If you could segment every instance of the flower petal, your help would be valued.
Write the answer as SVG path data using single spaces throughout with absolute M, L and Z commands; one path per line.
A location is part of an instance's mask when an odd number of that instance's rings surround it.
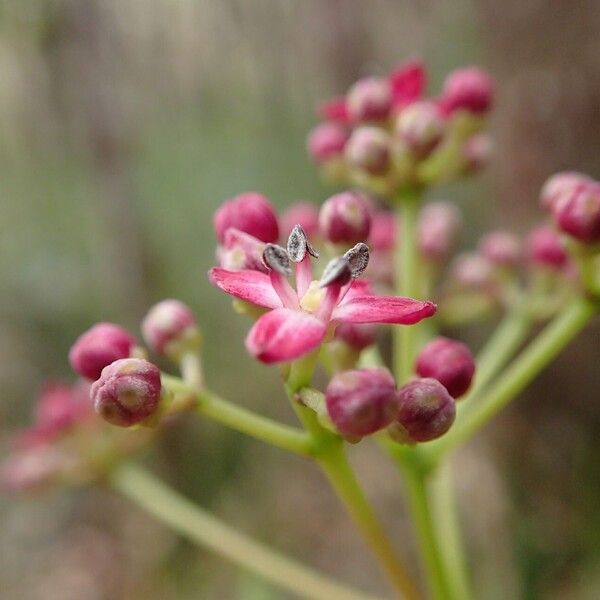
M 383 323 L 408 325 L 417 323 L 423 319 L 431 316 L 435 313 L 437 308 L 434 303 L 427 301 L 421 301 L 403 297 L 366 295 L 352 297 L 337 307 L 333 313 L 332 320 L 354 323 Z
M 324 323 L 310 314 L 285 308 L 280 308 L 269 312 L 259 318 L 250 331 L 246 339 L 246 347 L 251 355 L 266 363 L 287 362 L 295 359 L 309 352 L 318 346 L 323 340 L 327 329 Z
M 226 293 L 259 306 L 267 308 L 279 308 L 283 305 L 272 285 L 268 274 L 253 270 L 230 271 L 226 269 L 216 267 L 210 270 L 208 275 L 209 279 L 212 284 Z
M 370 281 L 365 279 L 356 279 L 358 280 L 353 280 L 348 290 L 344 293 L 343 297 L 340 301 L 340 305 L 344 304 L 356 297 L 372 296 L 374 293 Z

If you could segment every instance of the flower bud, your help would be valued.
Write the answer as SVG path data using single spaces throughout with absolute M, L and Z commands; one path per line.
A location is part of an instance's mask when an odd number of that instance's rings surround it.
M 351 87 L 347 95 L 346 104 L 350 119 L 354 122 L 377 121 L 385 120 L 388 116 L 391 108 L 392 97 L 390 83 L 385 79 L 373 77 L 369 77 L 358 81 Z
M 58 481 L 62 472 L 69 464 L 69 458 L 62 451 L 50 444 L 44 444 L 40 443 L 24 449 L 18 450 L 10 455 L 0 468 L 0 485 L 8 491 L 14 493 L 38 490 Z
M 345 97 L 337 97 L 325 101 L 320 104 L 317 110 L 317 115 L 322 119 L 326 121 L 330 121 L 343 124 L 350 124 L 350 119 Z
M 439 437 L 448 431 L 454 421 L 456 412 L 455 401 L 442 384 L 435 379 L 426 378 L 413 380 L 401 388 L 398 393 L 399 405 L 399 411 L 390 432 L 394 438 L 399 441 L 411 443 L 429 441 Z
M 436 104 L 430 101 L 419 101 L 411 104 L 400 112 L 396 121 L 395 128 L 396 137 L 412 151 L 421 156 L 429 154 L 438 144 L 442 140 L 445 130 L 445 120 L 440 110 Z
M 422 349 L 417 358 L 415 371 L 420 377 L 437 379 L 445 388 L 454 399 L 461 397 L 469 389 L 475 370 L 475 361 L 468 347 L 461 342 L 444 337 L 438 337 L 430 342 Z
M 542 225 L 532 230 L 527 237 L 525 243 L 526 255 L 533 264 L 540 266 L 549 267 L 555 269 L 561 269 L 568 263 L 568 256 L 562 245 L 559 235 L 552 228 Z
M 493 153 L 493 145 L 491 137 L 487 134 L 479 134 L 471 137 L 466 141 L 462 149 L 462 156 L 463 162 L 462 169 L 462 173 L 466 175 L 477 173 L 487 166 Z
M 326 406 L 330 418 L 340 433 L 351 436 L 363 436 L 371 434 L 389 425 L 396 416 L 398 409 L 395 381 L 387 370 L 379 368 L 348 371 L 336 375 L 331 379 L 326 391 Z
M 372 216 L 369 237 L 369 245 L 372 249 L 385 251 L 394 249 L 395 247 L 397 234 L 396 219 L 393 213 L 384 211 L 378 211 Z
M 493 100 L 493 82 L 490 76 L 484 71 L 476 67 L 467 67 L 453 71 L 448 75 L 444 83 L 441 100 L 441 104 L 448 113 L 452 113 L 458 110 L 465 110 L 476 114 L 484 113 L 491 107 Z
M 553 205 L 553 216 L 559 228 L 582 243 L 590 243 L 594 244 L 600 242 L 600 184 L 596 182 L 591 182 L 579 186 L 571 192 L 567 198 L 555 201 Z
M 77 373 L 91 380 L 97 380 L 103 368 L 118 359 L 129 357 L 135 344 L 135 339 L 124 329 L 115 324 L 103 322 L 93 326 L 85 332 L 75 341 L 69 353 L 69 360 L 72 367 Z
M 277 218 L 274 209 L 266 197 L 261 194 L 253 192 L 248 192 L 239 195 L 223 203 L 213 216 L 213 223 L 217 238 L 221 244 L 225 241 L 225 232 L 232 227 L 249 234 L 264 242 L 277 242 L 279 235 L 279 230 Z
M 283 214 L 280 219 L 281 230 L 287 236 L 298 223 L 309 238 L 314 238 L 318 233 L 318 227 L 319 210 L 317 206 L 309 202 L 298 202 L 290 206 Z
M 157 411 L 159 407 L 161 392 L 161 378 L 159 369 L 151 363 L 143 359 L 129 358 L 118 360 L 104 368 L 99 379 L 91 385 L 90 395 L 94 408 L 99 415 L 111 424 L 124 427 L 139 423 Z
M 319 225 L 323 238 L 335 244 L 344 244 L 351 245 L 368 238 L 371 223 L 370 206 L 368 199 L 358 192 L 348 191 L 331 196 L 323 205 L 319 213 Z
M 378 327 L 373 324 L 340 323 L 336 328 L 335 333 L 335 337 L 354 349 L 360 351 L 375 343 L 377 336 Z
M 482 254 L 492 265 L 505 268 L 513 268 L 517 266 L 519 262 L 521 254 L 519 241 L 517 237 L 509 232 L 498 230 L 489 233 L 482 237 L 479 245 L 479 249 Z
M 454 244 L 461 225 L 460 213 L 454 204 L 447 202 L 435 202 L 426 205 L 421 212 L 418 225 L 418 244 L 421 254 L 426 258 L 435 261 L 440 261 L 448 256 Z
M 89 395 L 89 383 L 83 383 L 73 386 L 58 382 L 45 384 L 35 407 L 35 430 L 43 430 L 45 439 L 52 439 L 69 429 L 75 424 L 88 416 L 90 412 L 88 399 Z
M 260 240 L 235 228 L 229 228 L 225 233 L 225 237 L 223 245 L 218 247 L 217 252 L 217 258 L 221 267 L 234 271 L 243 270 L 254 270 L 266 272 L 267 270 L 262 260 L 262 256 L 266 246 L 266 244 Z
M 572 192 L 579 187 L 592 181 L 587 175 L 573 171 L 565 171 L 554 174 L 545 181 L 540 193 L 540 203 L 545 210 L 552 211 L 555 203 L 565 198 L 569 198 Z
M 160 302 L 153 306 L 144 318 L 141 326 L 143 337 L 150 348 L 159 355 L 164 355 L 176 360 L 187 351 L 197 351 L 201 343 L 201 338 L 194 315 L 186 305 L 177 300 L 169 299 Z
M 454 260 L 451 271 L 452 278 L 458 286 L 474 290 L 480 290 L 487 287 L 493 283 L 493 271 L 490 262 L 484 257 L 476 253 L 463 253 Z
M 343 126 L 337 123 L 331 122 L 326 122 L 316 126 L 309 134 L 307 142 L 307 148 L 309 155 L 315 163 L 320 164 L 329 160 L 342 156 L 349 137 L 348 130 Z
M 349 166 L 373 175 L 382 175 L 386 173 L 390 165 L 390 138 L 386 131 L 380 128 L 371 126 L 361 126 L 354 130 L 345 148 L 345 157 Z

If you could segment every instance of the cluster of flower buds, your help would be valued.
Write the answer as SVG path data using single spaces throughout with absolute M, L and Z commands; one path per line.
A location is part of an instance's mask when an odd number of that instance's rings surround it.
M 368 77 L 355 83 L 345 96 L 323 103 L 318 112 L 323 121 L 309 134 L 307 145 L 308 152 L 326 178 L 338 184 L 351 184 L 390 197 L 403 186 L 428 184 L 451 179 L 477 171 L 487 163 L 491 149 L 489 137 L 483 131 L 486 115 L 493 104 L 493 83 L 488 74 L 476 67 L 463 68 L 450 73 L 446 79 L 439 97 L 426 98 L 426 72 L 421 62 L 412 59 L 384 77 Z

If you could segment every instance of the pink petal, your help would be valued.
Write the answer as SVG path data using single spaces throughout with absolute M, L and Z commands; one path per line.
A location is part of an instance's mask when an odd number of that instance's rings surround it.
M 265 363 L 287 362 L 295 359 L 309 352 L 320 345 L 325 336 L 326 330 L 325 324 L 310 314 L 285 308 L 280 308 L 269 312 L 259 318 L 250 331 L 246 339 L 246 347 L 250 354 Z
M 318 116 L 324 120 L 337 122 L 343 124 L 349 124 L 350 119 L 345 101 L 345 97 L 337 97 L 324 102 L 317 108 Z
M 280 308 L 282 303 L 279 297 L 273 288 L 268 274 L 253 270 L 230 271 L 226 269 L 216 267 L 210 270 L 208 275 L 209 279 L 212 284 L 226 293 L 259 306 L 269 308 Z
M 338 306 L 333 313 L 332 320 L 354 323 L 383 323 L 408 325 L 417 323 L 423 319 L 431 316 L 435 313 L 437 308 L 434 303 L 427 301 L 420 301 L 405 297 L 368 295 L 360 297 L 356 296 Z
M 356 279 L 358 280 L 353 280 L 350 287 L 345 293 L 340 301 L 340 305 L 342 305 L 356 297 L 372 296 L 374 293 L 369 280 L 361 279 Z
M 401 108 L 421 98 L 426 86 L 426 72 L 423 64 L 420 60 L 414 59 L 401 65 L 389 75 L 389 79 L 392 90 L 392 102 L 394 107 Z

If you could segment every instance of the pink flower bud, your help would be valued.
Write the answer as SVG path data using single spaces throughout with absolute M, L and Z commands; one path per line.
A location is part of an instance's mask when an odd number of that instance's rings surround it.
M 344 244 L 351 245 L 368 238 L 371 223 L 370 208 L 369 200 L 363 195 L 357 192 L 348 191 L 331 196 L 323 205 L 319 213 L 319 226 L 323 237 L 334 244 Z
M 573 171 L 566 171 L 557 173 L 548 178 L 541 189 L 540 196 L 540 202 L 543 208 L 551 212 L 555 204 L 559 199 L 569 198 L 574 190 L 579 187 L 592 181 L 587 175 Z
M 100 377 L 91 387 L 90 395 L 96 412 L 103 418 L 111 424 L 124 427 L 139 423 L 157 411 L 159 407 L 161 391 L 161 379 L 160 372 L 156 366 L 146 360 L 133 358 L 129 358 L 116 361 L 104 368 Z
M 118 359 L 129 357 L 136 340 L 124 329 L 115 324 L 103 322 L 93 326 L 85 332 L 75 341 L 69 353 L 69 360 L 72 367 L 77 373 L 91 380 L 97 380 L 103 368 Z
M 442 139 L 445 132 L 445 120 L 439 108 L 433 101 L 419 101 L 411 104 L 399 113 L 395 126 L 396 137 L 412 151 L 422 156 L 431 152 Z
M 532 263 L 541 266 L 549 267 L 555 269 L 561 269 L 568 263 L 568 256 L 562 245 L 559 235 L 552 228 L 542 225 L 532 230 L 525 241 L 526 255 Z
M 335 338 L 344 342 L 356 350 L 360 351 L 375 343 L 377 336 L 378 327 L 373 324 L 340 323 L 336 328 L 335 333 Z
M 519 262 L 521 254 L 520 243 L 517 237 L 509 232 L 499 230 L 490 232 L 481 238 L 479 245 L 479 249 L 483 256 L 492 264 L 499 267 L 512 268 L 516 267 Z
M 422 349 L 417 358 L 415 371 L 420 377 L 437 379 L 445 387 L 450 395 L 455 399 L 461 397 L 469 389 L 475 370 L 475 361 L 468 347 L 461 342 L 444 337 L 438 337 L 430 342 Z
M 438 261 L 442 260 L 448 256 L 454 244 L 461 225 L 460 213 L 454 204 L 447 202 L 435 202 L 426 205 L 421 212 L 418 225 L 418 246 L 423 256 L 431 260 Z
M 388 117 L 391 107 L 392 98 L 390 83 L 385 79 L 370 77 L 361 80 L 357 82 L 352 86 L 347 95 L 346 102 L 347 109 L 351 120 L 355 122 L 376 121 L 384 120 Z
M 466 141 L 462 149 L 463 166 L 462 171 L 464 175 L 477 173 L 488 165 L 493 153 L 493 143 L 491 137 L 487 134 L 479 134 L 473 136 Z
M 421 60 L 417 59 L 411 59 L 392 71 L 388 78 L 392 92 L 392 102 L 394 109 L 401 109 L 422 97 L 426 87 L 427 81 L 427 74 L 424 66 Z
M 489 286 L 494 282 L 493 270 L 489 261 L 484 257 L 476 253 L 464 253 L 456 257 L 453 263 L 451 273 L 452 277 L 456 284 L 467 289 L 480 290 Z
M 174 299 L 168 299 L 160 302 L 153 306 L 143 320 L 141 327 L 143 336 L 147 344 L 155 353 L 176 359 L 187 350 L 193 351 L 198 349 L 200 345 L 200 335 L 193 312 L 183 303 Z
M 380 128 L 371 126 L 361 126 L 354 130 L 345 148 L 345 158 L 350 166 L 373 175 L 382 175 L 386 173 L 390 165 L 390 138 L 386 131 Z
M 468 67 L 456 70 L 449 74 L 444 82 L 441 103 L 445 110 L 449 113 L 459 110 L 466 110 L 473 113 L 484 113 L 491 107 L 493 100 L 493 82 L 490 76 L 484 71 L 476 67 Z
M 393 213 L 384 211 L 377 211 L 372 217 L 369 238 L 369 245 L 372 249 L 384 251 L 391 250 L 395 248 L 397 234 L 396 219 Z
M 435 439 L 447 432 L 454 421 L 456 412 L 455 401 L 442 384 L 435 379 L 426 378 L 413 380 L 401 388 L 398 393 L 399 403 L 399 411 L 394 424 L 392 433 L 397 440 L 408 442 L 423 442 Z
M 261 194 L 253 192 L 249 192 L 238 195 L 234 198 L 223 203 L 215 213 L 213 219 L 214 228 L 218 239 L 221 244 L 225 241 L 225 232 L 232 227 L 249 234 L 265 242 L 277 242 L 279 235 L 279 230 L 277 218 L 274 209 L 266 197 Z
M 88 382 L 73 386 L 59 382 L 45 384 L 35 407 L 35 429 L 44 431 L 47 440 L 52 439 L 69 429 L 75 424 L 86 418 L 90 413 L 89 400 L 89 386 Z
M 299 224 L 309 238 L 314 238 L 318 233 L 318 227 L 319 210 L 317 206 L 309 202 L 298 202 L 290 206 L 283 214 L 280 219 L 281 229 L 284 235 L 288 235 L 291 232 L 295 225 Z
M 342 156 L 349 137 L 347 128 L 337 123 L 331 122 L 326 122 L 316 126 L 309 134 L 307 142 L 307 149 L 310 156 L 315 163 L 320 164 L 334 158 Z
M 350 124 L 350 119 L 345 97 L 340 97 L 327 100 L 320 104 L 317 110 L 317 114 L 322 120 L 331 121 L 338 123 L 345 124 Z
M 579 186 L 573 190 L 569 196 L 554 202 L 552 212 L 558 227 L 563 231 L 583 243 L 600 243 L 600 184 L 596 182 L 591 182 Z
M 331 380 L 326 390 L 326 404 L 329 416 L 340 433 L 351 436 L 363 436 L 371 434 L 389 425 L 396 416 L 398 409 L 395 381 L 387 370 L 379 368 L 348 371 L 335 375 Z

